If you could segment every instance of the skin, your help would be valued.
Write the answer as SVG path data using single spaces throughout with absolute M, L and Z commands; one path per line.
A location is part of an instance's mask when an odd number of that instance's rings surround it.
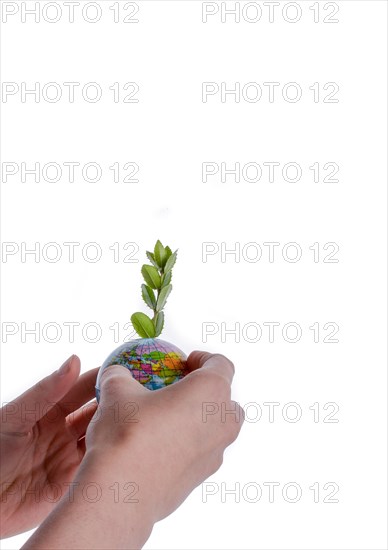
M 78 441 L 83 436 L 96 408 L 95 404 L 87 407 L 83 412 L 80 408 L 94 397 L 94 386 L 98 369 L 94 369 L 80 376 L 80 359 L 73 355 L 63 367 L 65 372 L 62 376 L 58 370 L 39 382 L 12 402 L 1 409 L 0 423 L 1 497 L 1 538 L 12 536 L 30 529 L 42 522 L 55 506 L 55 495 L 53 491 L 58 484 L 63 491 L 67 488 L 64 484 L 72 481 L 85 454 L 84 440 Z
M 234 366 L 225 356 L 196 351 L 189 356 L 188 365 L 190 372 L 183 380 L 157 391 L 150 391 L 133 379 L 129 371 L 120 365 L 107 368 L 101 379 L 101 399 L 97 411 L 95 404 L 83 409 L 92 381 L 94 386 L 96 369 L 79 378 L 79 359 L 72 358 L 68 372 L 62 378 L 62 392 L 58 387 L 58 374 L 54 373 L 51 380 L 42 383 L 40 397 L 51 402 L 56 391 L 58 403 L 69 402 L 77 393 L 77 413 L 63 418 L 56 429 L 43 418 L 37 421 L 39 428 L 21 426 L 15 418 L 0 430 L 8 432 L 4 454 L 9 465 L 18 464 L 14 479 L 38 479 L 46 484 L 56 478 L 58 484 L 73 480 L 73 486 L 64 491 L 58 504 L 47 503 L 42 490 L 42 503 L 38 505 L 28 500 L 20 505 L 20 497 L 9 501 L 1 518 L 6 531 L 1 536 L 8 536 L 32 527 L 47 517 L 25 545 L 23 549 L 84 549 L 141 548 L 148 538 L 155 523 L 173 512 L 197 486 L 221 466 L 225 448 L 237 438 L 244 418 L 243 410 L 231 398 L 231 384 L 234 372 Z M 211 414 L 204 417 L 204 403 L 210 403 L 213 411 L 223 403 L 225 410 L 235 409 L 235 414 Z M 35 403 L 39 391 L 33 388 L 15 401 L 28 398 Z M 29 436 L 9 435 L 16 432 L 31 433 L 37 434 Z M 85 432 L 84 443 L 78 442 Z M 51 436 L 43 435 L 45 431 L 51 431 Z M 25 443 L 30 438 L 34 443 Z M 12 475 L 10 466 L 7 475 Z

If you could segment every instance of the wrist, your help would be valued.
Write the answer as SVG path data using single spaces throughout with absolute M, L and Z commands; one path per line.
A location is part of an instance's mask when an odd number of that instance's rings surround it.
M 120 548 L 137 549 L 142 548 L 152 532 L 154 522 L 151 505 L 141 479 L 134 476 L 127 477 L 132 467 L 119 467 L 116 456 L 113 461 L 106 452 L 89 451 L 85 456 L 75 478 L 69 485 L 68 490 L 56 507 L 23 548 L 27 550 L 36 549 L 88 549 L 92 548 L 105 549 Z
M 128 529 L 133 530 L 133 525 L 146 542 L 157 519 L 155 511 L 153 490 L 148 484 L 145 467 L 142 471 L 140 458 L 125 456 L 121 453 L 113 451 L 108 453 L 104 451 L 100 452 L 96 449 L 92 449 L 86 453 L 74 482 L 77 484 L 78 498 L 83 502 L 94 504 L 96 509 L 101 509 L 103 518 L 111 526 L 115 525 L 119 529 Z

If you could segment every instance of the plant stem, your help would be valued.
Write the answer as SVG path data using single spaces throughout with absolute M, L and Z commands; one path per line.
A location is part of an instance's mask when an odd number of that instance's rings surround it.
M 155 321 L 157 313 L 156 307 L 156 305 L 154 310 L 153 308 L 154 315 L 152 320 Z M 161 289 L 157 289 L 156 304 L 157 304 Z M 161 278 L 162 278 L 164 274 L 164 270 L 162 269 L 160 269 L 159 272 Z

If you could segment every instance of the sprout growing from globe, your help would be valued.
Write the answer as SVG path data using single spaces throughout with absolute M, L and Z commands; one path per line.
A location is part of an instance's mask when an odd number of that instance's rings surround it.
M 119 364 L 129 369 L 133 377 L 148 389 L 155 390 L 165 387 L 181 379 L 187 374 L 186 355 L 175 345 L 158 338 L 163 330 L 165 321 L 164 308 L 172 290 L 172 271 L 177 258 L 177 250 L 173 253 L 169 246 L 164 247 L 158 239 L 152 252 L 145 252 L 151 264 L 144 264 L 141 269 L 142 276 L 145 282 L 141 286 L 141 292 L 144 302 L 152 311 L 152 317 L 142 312 L 135 312 L 131 317 L 132 326 L 140 337 L 123 344 L 111 353 L 104 362 L 99 371 L 96 384 L 96 395 L 98 401 L 100 396 L 100 381 L 102 373 L 109 366 Z

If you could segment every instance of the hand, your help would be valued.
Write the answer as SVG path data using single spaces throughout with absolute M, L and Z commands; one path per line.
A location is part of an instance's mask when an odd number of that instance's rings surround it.
M 179 382 L 156 391 L 150 391 L 136 381 L 125 367 L 117 365 L 105 369 L 100 385 L 101 397 L 99 406 L 86 432 L 86 453 L 73 484 L 73 490 L 63 497 L 52 513 L 25 544 L 23 550 L 49 550 L 133 548 L 142 548 L 151 533 L 154 523 L 174 511 L 195 487 L 220 467 L 225 448 L 237 438 L 245 415 L 239 405 L 230 399 L 233 364 L 223 356 L 202 352 L 193 352 L 188 359 L 189 374 Z M 235 414 L 224 414 L 234 409 Z M 91 486 L 93 495 L 87 494 Z
M 96 478 L 103 476 L 124 484 L 130 480 L 135 481 L 140 491 L 134 497 L 139 499 L 139 506 L 153 523 L 167 516 L 177 508 L 192 490 L 221 466 L 225 448 L 237 438 L 244 418 L 243 409 L 231 399 L 231 384 L 234 373 L 234 366 L 227 358 L 221 355 L 195 351 L 188 357 L 188 367 L 191 372 L 181 381 L 156 391 L 150 391 L 136 381 L 127 369 L 118 365 L 107 368 L 101 379 L 101 398 L 95 421 L 91 422 L 86 434 L 87 459 L 93 465 Z M 99 468 L 104 470 L 98 474 Z
M 72 481 L 85 452 L 85 431 L 96 409 L 96 403 L 80 408 L 94 397 L 94 387 L 98 369 L 91 370 L 80 376 L 80 359 L 73 354 L 61 368 L 39 382 L 16 399 L 2 408 L 0 420 L 1 500 L 1 538 L 11 536 L 35 527 L 51 512 L 61 495 L 67 491 L 67 483 Z

